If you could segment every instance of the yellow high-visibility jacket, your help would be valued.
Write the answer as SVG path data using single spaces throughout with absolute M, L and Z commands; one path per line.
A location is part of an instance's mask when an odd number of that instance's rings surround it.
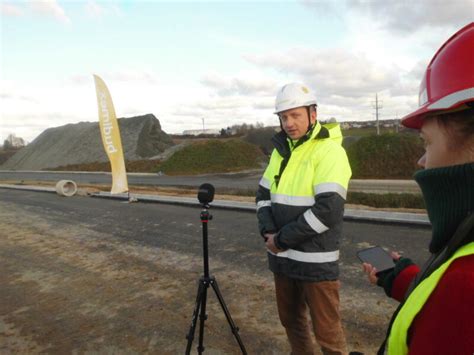
M 290 140 L 283 131 L 274 136 L 272 140 L 275 147 L 269 163 L 259 184 L 256 200 L 260 233 L 278 233 L 275 239 L 276 246 L 286 250 L 276 255 L 268 251 L 270 269 L 275 273 L 281 273 L 289 277 L 309 281 L 317 281 L 334 280 L 338 278 L 339 240 L 341 235 L 344 207 L 351 170 L 345 150 L 342 146 L 342 134 L 338 124 L 330 124 L 322 126 L 318 121 L 312 132 L 296 143 Z

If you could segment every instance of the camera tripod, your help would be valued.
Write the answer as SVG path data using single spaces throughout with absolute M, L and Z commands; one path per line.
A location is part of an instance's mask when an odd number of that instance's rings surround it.
M 232 332 L 240 347 L 242 354 L 246 355 L 247 353 L 238 332 L 239 328 L 235 326 L 229 311 L 221 294 L 216 280 L 214 276 L 209 276 L 208 247 L 208 232 L 207 227 L 208 221 L 212 219 L 212 215 L 208 211 L 209 205 L 203 203 L 203 210 L 201 211 L 200 218 L 202 223 L 203 241 L 204 275 L 200 277 L 195 305 L 190 328 L 186 337 L 187 341 L 186 355 L 189 355 L 194 337 L 198 315 L 200 320 L 199 331 L 199 344 L 197 348 L 199 354 L 201 354 L 205 349 L 203 345 L 204 331 L 204 323 L 207 318 L 206 310 L 207 292 L 209 286 L 212 286 L 229 324 Z

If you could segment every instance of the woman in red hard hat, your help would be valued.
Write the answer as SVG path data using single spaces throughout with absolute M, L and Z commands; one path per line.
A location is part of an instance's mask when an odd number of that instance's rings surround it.
M 401 258 L 396 252 L 391 255 L 396 261 L 395 268 L 389 272 L 377 274 L 377 270 L 370 264 L 362 265 L 371 282 L 382 286 L 387 294 L 401 302 L 391 321 L 385 341 L 378 354 L 474 354 L 474 23 L 470 23 L 455 34 L 437 51 L 427 68 L 420 86 L 419 106 L 417 110 L 403 118 L 402 123 L 406 127 L 419 129 L 426 151 L 418 163 L 425 169 L 415 173 L 415 179 L 420 186 L 426 203 L 428 215 L 432 225 L 432 238 L 428 247 L 432 256 L 421 269 L 406 258 Z

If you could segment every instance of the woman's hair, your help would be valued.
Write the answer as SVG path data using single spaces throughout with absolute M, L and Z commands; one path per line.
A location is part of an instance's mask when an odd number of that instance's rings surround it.
M 453 147 L 462 147 L 465 145 L 470 143 L 474 146 L 474 108 L 470 107 L 470 108 L 460 111 L 452 112 L 439 115 L 435 116 L 440 126 L 444 128 L 448 134 L 452 139 L 450 139 Z

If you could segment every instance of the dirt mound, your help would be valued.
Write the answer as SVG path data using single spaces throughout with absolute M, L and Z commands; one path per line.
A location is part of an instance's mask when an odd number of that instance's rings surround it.
M 15 149 L 7 150 L 0 149 L 0 166 L 9 159 L 21 149 L 20 147 L 19 149 Z
M 260 164 L 264 159 L 264 155 L 257 146 L 238 139 L 223 140 L 217 139 L 210 139 L 206 141 L 200 141 L 184 147 L 180 150 L 176 152 L 168 159 L 160 165 L 160 169 L 167 175 L 181 175 L 208 174 L 237 171 L 260 168 Z
M 70 124 L 45 130 L 31 143 L 22 149 L 1 166 L 2 169 L 29 170 L 36 170 L 68 165 L 108 161 L 101 139 L 98 122 L 81 122 L 76 124 Z M 157 118 L 152 113 L 147 115 L 128 118 L 122 118 L 118 119 L 123 147 L 126 160 L 140 160 L 158 155 L 173 144 L 171 138 L 163 131 Z

